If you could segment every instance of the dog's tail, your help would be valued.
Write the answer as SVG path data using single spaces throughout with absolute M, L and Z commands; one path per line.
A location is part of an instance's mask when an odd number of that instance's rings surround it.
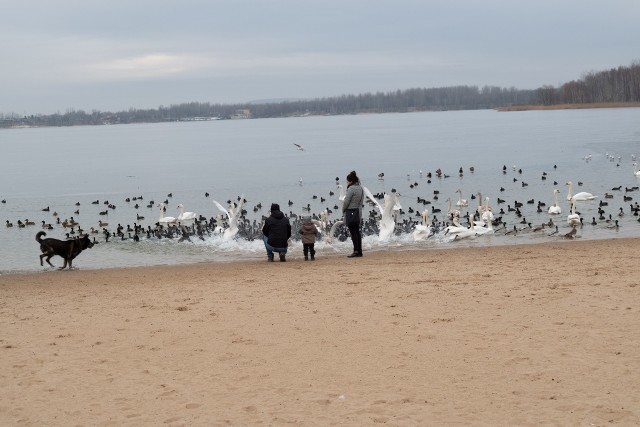
M 41 231 L 36 234 L 36 240 L 38 243 L 42 243 L 42 239 L 41 238 L 42 236 L 46 236 L 46 233 L 43 231 Z

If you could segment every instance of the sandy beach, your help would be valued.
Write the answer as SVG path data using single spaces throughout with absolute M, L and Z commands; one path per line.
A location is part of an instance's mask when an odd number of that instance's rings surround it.
M 214 263 L 129 269 L 82 270 L 82 255 L 77 259 L 78 270 L 0 276 L 0 349 L 2 365 L 0 387 L 0 426 L 107 426 L 378 425 L 567 426 L 640 425 L 640 243 L 636 238 L 596 241 L 572 241 L 522 246 L 369 253 L 359 260 L 338 256 L 311 261 Z

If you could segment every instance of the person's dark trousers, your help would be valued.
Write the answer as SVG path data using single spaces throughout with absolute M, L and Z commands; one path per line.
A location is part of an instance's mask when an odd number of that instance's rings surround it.
M 303 252 L 305 259 L 306 260 L 307 260 L 309 255 L 311 256 L 311 260 L 314 260 L 315 254 L 314 243 L 304 243 L 303 246 Z
M 354 253 L 356 253 L 360 255 L 362 255 L 362 238 L 361 234 L 360 225 L 359 224 L 351 226 L 351 225 L 347 227 L 350 233 L 354 248 Z

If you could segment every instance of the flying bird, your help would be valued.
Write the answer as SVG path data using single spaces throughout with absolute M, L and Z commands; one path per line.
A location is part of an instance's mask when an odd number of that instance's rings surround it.
M 298 150 L 303 151 L 304 151 L 304 147 L 302 145 L 295 143 L 294 144 L 297 148 Z

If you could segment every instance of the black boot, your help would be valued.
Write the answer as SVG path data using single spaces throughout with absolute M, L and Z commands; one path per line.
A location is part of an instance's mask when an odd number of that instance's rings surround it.
M 307 255 L 305 255 L 304 258 L 305 261 L 309 261 L 307 260 L 309 259 Z M 313 260 L 313 256 L 312 254 L 312 258 Z
M 274 262 L 274 255 L 272 254 L 273 255 L 268 255 L 268 262 Z
M 314 261 L 315 259 L 315 251 L 313 251 L 310 253 L 310 257 L 311 261 Z
M 281 252 L 280 251 L 279 256 L 280 262 L 286 262 L 286 260 L 285 253 Z

